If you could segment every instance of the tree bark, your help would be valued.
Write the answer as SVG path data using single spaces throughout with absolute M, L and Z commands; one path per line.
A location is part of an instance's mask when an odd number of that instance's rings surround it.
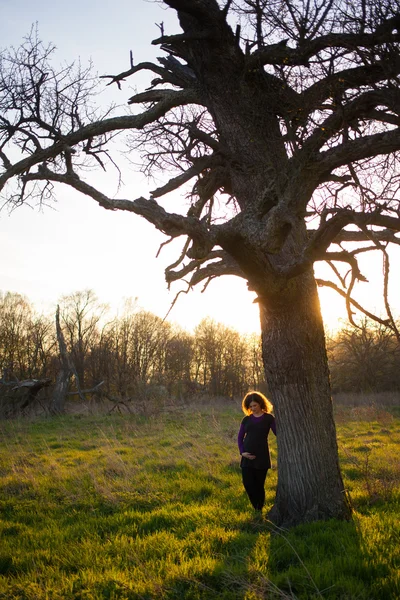
M 260 315 L 262 334 L 263 357 L 270 398 L 274 405 L 277 425 L 278 465 L 278 483 L 275 503 L 268 517 L 278 526 L 289 527 L 301 523 L 332 518 L 347 519 L 351 518 L 351 507 L 344 487 L 339 465 L 323 324 L 314 276 L 311 270 L 305 274 L 293 279 L 277 295 L 260 300 Z

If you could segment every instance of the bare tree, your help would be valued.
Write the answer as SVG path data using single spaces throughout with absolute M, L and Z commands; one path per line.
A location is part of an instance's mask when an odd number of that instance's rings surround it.
M 255 333 L 254 333 L 247 337 L 247 343 L 249 355 L 249 369 L 248 382 L 252 389 L 261 389 L 265 387 L 265 375 L 263 367 L 262 354 L 262 347 L 260 337 Z
M 57 345 L 57 338 L 52 321 L 47 317 L 43 315 L 38 315 L 34 314 L 29 326 L 26 343 L 27 360 L 27 374 L 28 378 L 39 377 L 48 377 L 53 375 L 52 370 L 53 365 L 52 360 L 54 356 Z
M 53 323 L 43 315 L 36 314 L 28 299 L 17 293 L 7 292 L 0 294 L 0 369 L 3 380 L 12 381 L 36 378 L 45 378 L 49 376 L 51 358 L 56 344 Z
M 223 365 L 223 353 L 224 349 L 223 326 L 209 317 L 202 320 L 196 327 L 194 331 L 195 347 L 196 374 L 197 376 L 196 381 L 206 388 L 212 396 L 217 396 L 221 394 L 221 384 Z
M 96 344 L 99 333 L 99 323 L 107 310 L 107 306 L 99 303 L 95 293 L 91 290 L 85 290 L 76 292 L 61 299 L 61 307 L 62 325 L 66 339 L 66 344 L 76 371 L 79 384 L 82 388 L 85 386 L 86 366 L 90 353 Z
M 129 355 L 132 381 L 137 385 L 146 385 L 152 381 L 156 383 L 164 367 L 166 347 L 170 337 L 170 325 L 157 316 L 147 311 L 139 310 L 133 316 L 131 321 Z
M 210 318 L 205 318 L 197 326 L 194 331 L 194 351 L 193 361 L 195 365 L 195 381 L 204 387 L 211 396 L 228 396 L 232 398 L 236 395 L 243 394 L 247 391 L 250 379 L 249 370 L 250 349 L 244 338 L 236 331 L 217 322 Z
M 399 390 L 400 381 L 398 365 L 399 361 L 400 345 L 392 330 L 380 323 L 372 322 L 365 318 L 361 320 L 358 327 L 348 326 L 337 332 L 335 336 L 327 340 L 328 355 L 332 380 L 333 391 L 370 392 L 378 392 Z
M 17 51 L 3 53 L 0 80 L 0 158 L 3 165 L 0 188 L 16 178 L 19 188 L 8 195 L 9 201 L 22 202 L 32 193 L 46 201 L 54 183 L 63 183 L 89 196 L 108 210 L 127 210 L 142 216 L 172 239 L 183 235 L 182 254 L 165 272 L 168 283 L 188 277 L 188 288 L 228 273 L 244 278 L 258 298 L 263 342 L 263 358 L 268 388 L 277 413 L 279 486 L 270 518 L 284 525 L 333 517 L 348 518 L 350 514 L 339 467 L 324 336 L 316 284 L 331 286 L 346 299 L 349 316 L 353 321 L 353 308 L 363 309 L 351 296 L 356 282 L 367 279 L 357 264 L 360 252 L 381 252 L 384 266 L 384 295 L 387 314 L 383 319 L 400 338 L 388 301 L 389 259 L 388 244 L 399 243 L 398 151 L 400 147 L 399 43 L 400 9 L 399 0 L 300 0 L 261 1 L 257 0 L 164 0 L 164 4 L 177 12 L 182 32 L 167 36 L 161 23 L 158 43 L 165 54 L 154 63 L 131 64 L 127 71 L 108 77 L 117 84 L 143 70 L 155 74 L 150 88 L 130 98 L 131 106 L 144 105 L 138 113 L 100 119 L 92 110 L 88 75 L 67 69 L 57 72 L 50 66 L 49 53 L 33 36 Z M 172 178 L 147 198 L 128 199 L 108 197 L 91 183 L 90 173 L 83 169 L 90 160 L 105 167 L 110 158 L 107 137 L 123 130 L 132 131 L 131 147 L 141 150 L 143 169 L 148 173 L 168 168 Z M 192 182 L 192 203 L 186 214 L 166 211 L 156 200 Z M 314 280 L 313 263 L 326 260 L 336 280 Z
M 28 367 L 26 358 L 27 342 L 29 326 L 32 319 L 32 308 L 27 298 L 16 293 L 9 292 L 0 294 L 0 366 L 2 379 L 6 381 L 15 381 L 28 378 Z
M 115 319 L 110 326 L 104 339 L 108 354 L 108 384 L 112 392 L 125 399 L 146 391 L 146 387 L 150 384 L 158 384 L 162 382 L 165 369 L 165 362 L 168 343 L 171 337 L 170 325 L 159 317 L 149 312 L 128 304 L 125 313 L 120 317 Z
M 169 395 L 181 398 L 190 392 L 191 386 L 191 382 L 194 347 L 194 340 L 193 335 L 175 326 L 171 332 L 171 336 L 166 345 L 165 358 L 164 376 Z
M 222 369 L 220 385 L 221 395 L 230 397 L 232 400 L 237 396 L 242 396 L 249 390 L 250 375 L 249 377 L 250 349 L 245 338 L 232 328 L 223 326 L 222 331 L 223 338 Z

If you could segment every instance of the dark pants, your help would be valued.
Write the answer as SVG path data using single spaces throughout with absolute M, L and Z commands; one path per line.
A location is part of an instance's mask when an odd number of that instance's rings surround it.
M 268 469 L 257 469 L 244 467 L 242 470 L 242 476 L 243 484 L 251 503 L 256 510 L 260 510 L 263 508 L 265 500 L 265 492 L 264 485 Z

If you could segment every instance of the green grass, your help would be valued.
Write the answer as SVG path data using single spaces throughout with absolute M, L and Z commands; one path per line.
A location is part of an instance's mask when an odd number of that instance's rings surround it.
M 329 522 L 297 527 L 289 532 L 272 531 L 267 522 L 254 520 L 241 484 L 235 435 L 241 418 L 239 412 L 229 408 L 199 409 L 153 417 L 125 416 L 118 415 L 11 421 L 0 423 L 0 599 L 20 600 L 187 599 L 255 600 L 269 598 L 383 600 L 400 598 L 400 527 L 398 522 L 400 481 L 399 448 L 399 419 L 383 411 L 342 411 L 337 415 L 339 444 L 343 473 L 356 510 L 353 523 Z M 272 506 L 277 474 L 273 469 L 267 477 L 267 504 Z M 272 439 L 272 458 L 276 463 L 276 445 Z

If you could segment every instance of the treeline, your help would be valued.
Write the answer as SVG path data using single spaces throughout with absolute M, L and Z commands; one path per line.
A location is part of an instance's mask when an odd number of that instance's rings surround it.
M 160 395 L 171 398 L 186 398 L 199 394 L 231 398 L 240 396 L 250 388 L 266 389 L 263 372 L 259 335 L 244 335 L 209 318 L 202 320 L 192 334 L 131 303 L 126 305 L 125 311 L 119 317 L 109 318 L 106 306 L 100 303 L 92 291 L 86 290 L 63 297 L 60 301 L 60 323 L 68 354 L 74 367 L 75 377 L 71 381 L 71 389 L 91 389 L 102 382 L 102 395 L 126 401 Z M 60 369 L 59 350 L 54 317 L 37 313 L 27 298 L 15 293 L 8 292 L 0 294 L 0 365 L 3 383 L 37 379 L 48 379 L 54 382 Z M 332 383 L 334 392 L 396 391 L 400 389 L 400 346 L 393 333 L 382 325 L 364 321 L 359 328 L 346 327 L 327 340 Z
M 259 336 L 254 334 L 246 336 L 209 318 L 202 320 L 192 334 L 147 311 L 138 308 L 132 303 L 127 303 L 124 314 L 109 319 L 106 307 L 100 303 L 91 290 L 73 293 L 60 299 L 60 323 L 67 349 L 77 376 L 70 381 L 73 388 L 78 383 L 81 390 L 90 389 L 102 382 L 102 395 L 128 400 L 134 398 L 144 399 L 155 395 L 183 398 L 203 393 L 213 396 L 233 397 L 244 393 L 250 387 L 263 388 L 263 372 Z M 58 344 L 54 317 L 37 314 L 28 300 L 19 294 L 8 292 L 0 295 L 0 362 L 3 382 L 50 378 L 54 382 L 60 369 Z
M 334 392 L 393 392 L 400 391 L 400 343 L 393 331 L 382 324 L 364 318 L 358 327 L 347 326 L 343 328 L 334 335 L 327 338 L 327 346 L 332 388 Z

